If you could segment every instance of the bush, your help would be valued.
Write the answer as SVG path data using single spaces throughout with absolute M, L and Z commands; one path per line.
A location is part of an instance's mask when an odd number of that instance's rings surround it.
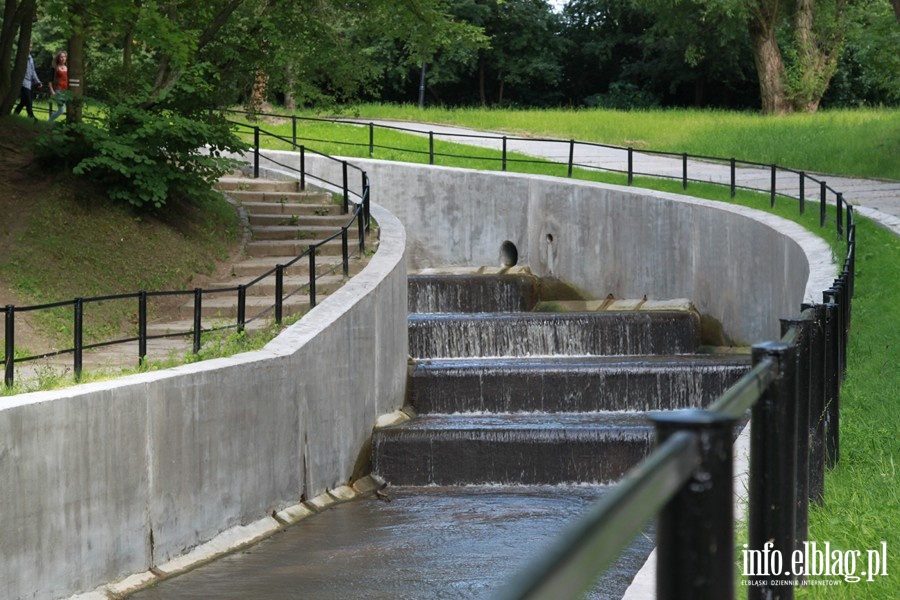
M 107 109 L 105 117 L 100 124 L 79 123 L 58 125 L 37 141 L 36 152 L 42 160 L 62 161 L 76 174 L 88 177 L 102 185 L 111 199 L 124 202 L 138 208 L 161 208 L 168 202 L 179 199 L 202 199 L 211 193 L 211 187 L 217 179 L 235 167 L 237 163 L 222 156 L 223 152 L 242 152 L 248 147 L 232 130 L 224 116 L 201 108 L 196 100 L 178 101 L 189 90 L 175 90 L 155 103 L 122 102 Z

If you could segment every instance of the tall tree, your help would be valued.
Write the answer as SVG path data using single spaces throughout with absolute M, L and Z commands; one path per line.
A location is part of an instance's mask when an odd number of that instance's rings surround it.
M 35 0 L 5 0 L 2 25 L 0 29 L 0 115 L 9 114 L 20 94 L 21 86 L 25 73 L 31 40 L 32 24 L 35 16 L 36 6 Z M 12 55 L 15 46 L 15 56 Z

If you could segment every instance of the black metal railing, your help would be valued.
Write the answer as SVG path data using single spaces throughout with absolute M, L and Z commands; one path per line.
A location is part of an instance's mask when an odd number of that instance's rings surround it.
M 30 306 L 7 305 L 1 309 L 4 315 L 4 344 L 3 350 L 4 386 L 11 387 L 15 382 L 15 366 L 67 354 L 72 354 L 73 372 L 77 380 L 82 376 L 84 351 L 121 344 L 138 342 L 136 365 L 141 365 L 147 358 L 148 340 L 191 337 L 193 354 L 200 353 L 204 334 L 233 330 L 241 333 L 249 323 L 271 316 L 276 323 L 282 323 L 285 301 L 306 291 L 310 308 L 317 305 L 316 280 L 334 271 L 337 267 L 320 268 L 316 254 L 322 246 L 339 238 L 341 242 L 341 267 L 344 278 L 349 275 L 349 236 L 357 236 L 359 256 L 365 255 L 365 236 L 370 227 L 369 182 L 367 174 L 354 165 L 317 152 L 318 155 L 341 164 L 343 176 L 342 182 L 333 182 L 308 171 L 281 164 L 277 166 L 299 177 L 301 191 L 305 189 L 309 178 L 339 191 L 342 195 L 342 210 L 349 220 L 332 234 L 311 244 L 292 260 L 278 264 L 249 282 L 236 286 L 174 291 L 146 291 L 94 297 L 77 298 L 70 300 Z M 16 355 L 16 317 L 21 314 L 68 308 L 72 310 L 73 342 L 71 347 L 32 355 Z M 95 304 L 115 301 L 134 302 L 137 310 L 137 335 L 85 343 L 85 309 Z M 174 297 L 193 298 L 193 316 L 190 330 L 148 334 L 148 301 L 153 298 Z M 204 325 L 202 308 L 204 300 L 216 296 L 237 297 L 236 318 L 223 324 Z M 247 314 L 247 291 L 274 275 L 275 291 L 271 304 L 252 315 Z M 285 271 L 304 260 L 308 261 L 309 278 L 304 284 L 285 290 Z M 272 160 L 260 154 L 260 139 L 265 136 L 282 139 L 275 134 L 253 127 L 255 144 L 253 150 L 253 177 L 259 177 L 260 159 Z M 347 174 L 351 169 L 359 174 L 359 188 L 350 185 Z M 301 157 L 309 150 L 300 147 Z
M 577 178 L 580 173 L 605 172 L 624 175 L 628 185 L 633 185 L 636 176 L 680 181 L 684 190 L 691 183 L 717 184 L 728 187 L 733 197 L 739 189 L 768 194 L 771 207 L 775 206 L 779 195 L 798 200 L 800 213 L 804 215 L 808 203 L 816 203 L 821 227 L 833 222 L 838 236 L 843 236 L 848 204 L 842 194 L 822 180 L 801 170 L 787 168 L 774 164 L 696 154 L 659 151 L 569 139 L 521 137 L 420 129 L 348 119 L 312 117 L 232 110 L 226 113 L 290 121 L 292 133 L 290 137 L 280 137 L 282 141 L 297 149 L 307 142 L 359 148 L 367 152 L 369 157 L 377 158 L 378 151 L 401 152 L 420 157 L 430 165 L 450 164 L 455 159 L 484 162 L 491 168 L 506 171 L 519 165 L 554 165 L 564 169 L 568 178 Z M 298 134 L 298 123 L 313 122 L 350 126 L 367 131 L 366 140 L 357 142 L 324 137 L 305 137 Z M 440 152 L 434 142 L 442 140 L 457 140 L 461 144 L 488 141 L 496 152 L 495 156 L 481 156 L 465 153 L 465 146 L 461 146 L 459 152 Z M 427 149 L 411 146 L 385 145 L 376 143 L 378 130 L 391 131 L 418 136 L 427 136 Z M 509 151 L 511 142 L 547 145 L 556 150 L 545 154 L 556 154 L 560 160 L 531 157 Z M 681 165 L 675 172 L 653 171 L 639 165 L 643 157 L 662 157 Z M 587 162 L 593 149 L 612 151 L 615 155 L 593 162 Z M 702 164 L 703 178 L 691 175 L 691 164 Z M 835 215 L 830 215 L 827 208 L 830 203 L 836 206 Z
M 782 319 L 782 339 L 753 345 L 752 369 L 706 410 L 690 409 L 656 413 L 651 417 L 657 432 L 657 448 L 558 540 L 554 547 L 523 571 L 496 597 L 500 600 L 579 598 L 650 520 L 657 517 L 656 597 L 661 600 L 690 598 L 716 600 L 735 598 L 733 443 L 735 428 L 750 412 L 750 436 L 748 490 L 748 542 L 744 550 L 744 566 L 750 565 L 748 599 L 793 599 L 794 585 L 805 577 L 804 572 L 790 574 L 790 561 L 808 538 L 808 504 L 823 502 L 825 469 L 835 467 L 839 458 L 839 415 L 841 383 L 845 374 L 856 256 L 855 226 L 852 209 L 847 214 L 847 253 L 841 273 L 823 294 L 822 303 L 802 306 L 799 318 Z M 776 555 L 784 558 L 780 574 L 767 559 Z

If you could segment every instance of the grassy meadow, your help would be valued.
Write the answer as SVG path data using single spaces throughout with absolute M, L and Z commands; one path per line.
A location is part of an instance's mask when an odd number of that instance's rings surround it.
M 826 174 L 900 180 L 900 110 L 831 111 L 775 118 L 746 113 L 679 110 L 626 112 L 602 110 L 499 111 L 471 109 L 451 110 L 379 105 L 361 106 L 331 115 L 304 113 L 303 117 L 358 118 L 364 120 L 386 119 L 458 125 L 515 136 L 581 140 L 646 149 L 728 157 Z M 841 397 L 841 461 L 826 477 L 826 499 L 823 507 L 811 507 L 809 540 L 846 552 L 876 550 L 886 541 L 890 574 L 900 553 L 900 492 L 896 462 L 900 457 L 900 338 L 900 237 L 863 218 L 858 218 L 857 276 L 847 374 Z M 297 134 L 309 148 L 346 156 L 368 156 L 368 128 L 299 120 Z M 796 591 L 799 598 L 900 598 L 900 578 L 888 576 L 853 583 L 833 576 L 838 585 L 801 587 Z M 426 163 L 429 159 L 427 139 L 377 128 L 375 158 Z M 485 169 L 500 169 L 497 152 L 435 141 L 436 164 Z M 842 259 L 846 248 L 831 227 L 820 229 L 816 209 L 800 215 L 794 200 L 781 198 L 773 212 L 802 224 L 831 242 L 837 260 Z M 688 194 L 770 210 L 768 196 L 739 191 L 733 200 L 723 187 L 690 183 Z M 510 170 L 565 176 L 565 168 L 534 161 L 511 165 Z M 634 184 L 683 194 L 680 182 L 635 178 Z M 289 138 L 292 134 L 290 122 L 267 118 L 259 126 Z M 623 184 L 623 175 L 592 172 L 577 176 Z M 739 597 L 746 595 L 746 588 L 739 588 Z

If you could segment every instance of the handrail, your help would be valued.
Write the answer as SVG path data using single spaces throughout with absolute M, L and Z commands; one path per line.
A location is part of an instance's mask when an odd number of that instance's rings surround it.
M 805 212 L 807 202 L 819 202 L 820 226 L 824 227 L 827 222 L 835 223 L 838 236 L 842 237 L 844 226 L 844 208 L 852 206 L 840 193 L 824 181 L 803 171 L 772 164 L 739 159 L 644 149 L 637 151 L 633 148 L 602 143 L 545 137 L 531 138 L 502 135 L 424 131 L 400 126 L 349 119 L 314 117 L 225 109 L 225 113 L 286 119 L 292 121 L 292 135 L 290 139 L 280 136 L 281 141 L 298 148 L 298 141 L 310 141 L 368 148 L 370 158 L 375 156 L 375 148 L 429 156 L 428 164 L 437 164 L 436 158 L 460 158 L 502 163 L 502 170 L 506 171 L 509 164 L 546 164 L 550 162 L 566 166 L 568 178 L 574 177 L 577 168 L 589 171 L 602 171 L 627 175 L 628 185 L 632 185 L 634 177 L 641 176 L 666 179 L 680 180 L 684 189 L 691 183 L 707 183 L 728 186 L 733 197 L 738 189 L 769 193 L 770 205 L 774 207 L 778 194 L 798 200 L 801 214 Z M 368 128 L 368 143 L 339 141 L 319 138 L 304 138 L 297 135 L 297 123 L 302 121 L 317 122 Z M 488 157 L 435 152 L 434 147 L 435 134 L 448 139 L 473 140 L 491 140 L 497 142 L 501 157 Z M 508 153 L 507 143 L 516 141 L 562 145 L 568 148 L 566 162 L 516 157 Z M 610 149 L 624 153 L 628 163 L 625 169 L 574 161 L 577 147 Z M 375 131 L 379 129 L 428 136 L 429 150 L 375 144 Z M 678 175 L 637 170 L 634 166 L 635 154 L 682 159 L 682 172 Z M 698 160 L 727 169 L 727 177 L 720 182 L 689 177 L 688 160 Z M 769 185 L 764 187 L 738 183 L 737 170 L 744 167 L 770 170 Z M 778 191 L 779 173 L 788 176 L 799 177 L 797 196 L 791 196 Z M 833 218 L 826 212 L 829 201 L 837 207 L 837 213 Z M 810 192 L 819 192 L 807 195 L 806 185 L 810 183 Z
M 316 279 L 321 277 L 316 266 L 316 253 L 320 247 L 341 237 L 342 243 L 341 267 L 344 277 L 349 276 L 349 259 L 348 236 L 354 221 L 358 226 L 358 251 L 361 256 L 365 254 L 365 233 L 370 230 L 369 181 L 366 172 L 355 165 L 320 152 L 311 151 L 318 155 L 341 164 L 345 178 L 339 185 L 312 173 L 285 165 L 279 165 L 296 173 L 304 190 L 308 177 L 343 190 L 343 211 L 348 217 L 346 224 L 336 228 L 335 232 L 311 244 L 298 255 L 284 264 L 276 265 L 248 283 L 236 286 L 186 290 L 144 291 L 80 298 L 36 305 L 24 306 L 7 305 L 3 307 L 5 340 L 3 357 L 4 385 L 11 388 L 15 382 L 15 365 L 72 353 L 76 380 L 80 378 L 82 371 L 82 357 L 85 350 L 138 341 L 137 365 L 143 364 L 147 356 L 147 342 L 156 339 L 193 337 L 192 352 L 197 355 L 201 348 L 201 334 L 229 330 L 243 331 L 248 324 L 273 312 L 275 323 L 281 323 L 283 314 L 283 302 L 304 290 L 308 291 L 310 307 L 316 307 Z M 15 356 L 15 317 L 17 313 L 64 308 L 73 307 L 74 343 L 71 347 L 33 355 Z M 138 299 L 138 335 L 86 343 L 83 340 L 84 305 L 102 301 Z M 152 335 L 147 333 L 147 299 L 174 295 L 190 295 L 194 297 L 194 313 L 191 330 Z M 204 327 L 201 309 L 203 298 L 209 295 L 237 293 L 238 298 L 237 317 L 231 324 Z M 276 293 L 272 304 L 251 316 L 246 316 L 246 291 L 274 274 L 276 278 Z M 309 260 L 309 281 L 290 291 L 283 290 L 284 270 L 304 258 Z M 255 127 L 254 178 L 259 176 L 259 140 L 261 135 L 285 139 Z M 361 174 L 361 188 L 358 192 L 350 187 L 346 175 L 351 168 Z M 351 197 L 354 208 L 350 210 Z

